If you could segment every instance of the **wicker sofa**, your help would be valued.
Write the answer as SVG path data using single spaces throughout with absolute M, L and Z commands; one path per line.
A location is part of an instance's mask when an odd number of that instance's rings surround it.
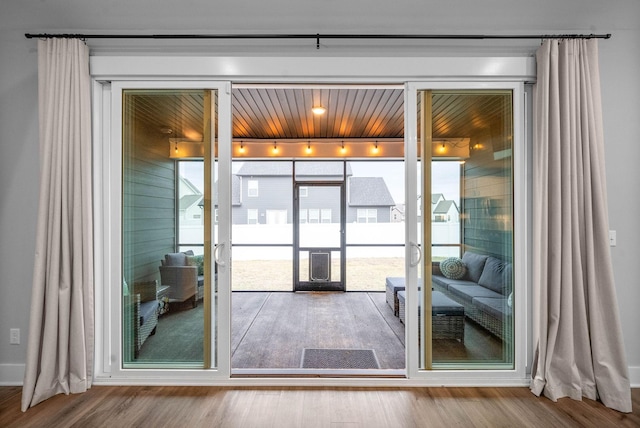
M 125 328 L 129 330 L 132 336 L 132 344 L 133 356 L 137 358 L 142 347 L 148 337 L 155 334 L 157 328 L 159 311 L 159 303 L 156 297 L 157 281 L 140 282 L 134 283 L 132 293 L 125 292 L 124 299 L 124 309 L 125 313 L 131 314 L 129 326 L 127 321 Z
M 512 319 L 512 308 L 511 304 L 512 292 L 512 264 L 490 256 L 482 255 L 466 251 L 462 258 L 466 271 L 464 277 L 459 279 L 449 278 L 440 272 L 435 272 L 432 276 L 432 285 L 434 290 L 439 291 L 448 297 L 464 306 L 465 310 L 465 315 L 496 336 L 503 340 L 511 339 Z

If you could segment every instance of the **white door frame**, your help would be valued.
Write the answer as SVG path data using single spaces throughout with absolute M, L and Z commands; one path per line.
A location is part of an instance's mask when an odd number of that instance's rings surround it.
M 528 195 L 526 183 L 527 166 L 526 161 L 526 153 L 524 83 L 516 81 L 486 82 L 449 82 L 424 81 L 407 83 L 405 93 L 405 192 L 405 205 L 406 243 L 422 242 L 418 238 L 419 233 L 417 219 L 418 206 L 416 198 L 410 195 L 417 195 L 417 165 L 418 155 L 415 149 L 418 141 L 417 128 L 418 115 L 416 102 L 418 91 L 443 89 L 452 90 L 477 90 L 490 89 L 511 90 L 513 95 L 513 160 L 514 252 L 514 294 L 521 296 L 514 301 L 514 368 L 510 370 L 501 369 L 493 370 L 479 370 L 482 374 L 471 373 L 467 370 L 420 370 L 418 341 L 409 339 L 418 337 L 418 305 L 408 303 L 405 307 L 407 321 L 405 329 L 407 349 L 406 348 L 408 374 L 409 378 L 424 379 L 440 379 L 444 382 L 450 382 L 455 380 L 468 381 L 481 377 L 488 376 L 495 381 L 513 378 L 525 378 L 527 359 L 527 316 L 528 312 L 527 285 L 528 255 L 527 246 L 527 205 Z M 418 290 L 418 263 L 406 263 L 406 298 L 408 302 L 415 302 L 419 299 Z M 406 246 L 406 260 L 412 261 L 416 259 L 415 244 Z M 424 328 L 422 331 L 421 343 L 425 343 Z
M 113 104 L 118 100 L 110 95 L 127 85 L 140 87 L 160 88 L 160 84 L 178 88 L 210 88 L 219 90 L 219 177 L 231 176 L 231 81 L 242 83 L 334 84 L 358 85 L 369 84 L 406 84 L 405 97 L 411 97 L 420 88 L 482 88 L 497 87 L 514 89 L 514 119 L 519 142 L 524 146 L 523 95 L 523 82 L 535 80 L 535 60 L 531 57 L 354 57 L 347 61 L 341 57 L 223 57 L 167 56 L 91 56 L 90 68 L 94 83 L 94 164 L 96 256 L 96 362 L 94 383 L 99 384 L 181 384 L 234 385 L 415 386 L 444 385 L 527 385 L 527 345 L 529 340 L 526 336 L 527 305 L 525 299 L 518 300 L 516 308 L 516 335 L 515 370 L 500 371 L 418 371 L 417 342 L 407 341 L 407 378 L 232 378 L 230 367 L 230 274 L 219 271 L 218 354 L 220 358 L 217 369 L 175 370 L 121 370 L 119 351 L 119 294 L 111 284 L 120 284 L 120 250 L 119 226 L 121 188 L 119 182 L 121 152 L 120 135 L 121 118 Z M 520 237 L 515 256 L 519 261 L 515 269 L 516 284 L 526 287 L 526 235 L 527 229 L 526 159 L 523 150 L 516 150 L 515 202 L 516 236 Z M 405 143 L 415 147 L 415 104 L 407 103 L 405 107 Z M 219 210 L 220 224 L 231 224 L 230 184 L 220 187 L 221 206 L 228 199 L 227 209 Z M 218 256 L 230 263 L 230 226 L 228 230 L 220 230 L 219 242 L 225 244 Z M 407 192 L 416 191 L 415 164 L 408 155 L 407 172 Z M 417 327 L 417 315 L 408 304 L 407 338 Z M 408 226 L 406 238 L 408 243 L 416 232 Z M 416 299 L 409 285 L 407 300 Z M 407 245 L 407 260 L 415 256 Z M 413 272 L 409 269 L 408 280 L 411 284 Z M 407 205 L 407 212 L 418 212 Z
M 108 383 L 114 379 L 136 379 L 140 382 L 151 383 L 163 383 L 176 376 L 182 381 L 197 381 L 229 378 L 230 368 L 230 287 L 222 285 L 230 283 L 230 272 L 231 170 L 231 95 L 229 82 L 201 81 L 169 81 L 155 80 L 145 81 L 115 80 L 109 83 L 94 82 L 94 104 L 100 111 L 94 111 L 94 201 L 96 215 L 94 219 L 96 279 L 96 352 L 95 381 Z M 121 307 L 122 261 L 121 239 L 122 227 L 122 96 L 124 89 L 209 89 L 218 91 L 218 127 L 217 131 L 218 147 L 218 197 L 219 203 L 217 236 L 211 236 L 209 241 L 217 244 L 218 250 L 213 253 L 211 263 L 218 261 L 218 300 L 216 306 L 211 300 L 211 331 L 217 331 L 217 344 L 213 339 L 209 350 L 214 368 L 205 370 L 200 368 L 190 369 L 167 370 L 156 368 L 123 368 Z M 211 159 L 215 159 L 215 148 L 211 144 Z M 213 225 L 213 209 L 209 214 Z M 215 276 L 211 276 L 212 290 Z

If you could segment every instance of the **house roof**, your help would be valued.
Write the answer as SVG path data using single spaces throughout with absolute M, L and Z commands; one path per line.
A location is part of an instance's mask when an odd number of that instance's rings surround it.
M 287 161 L 257 161 L 255 162 L 244 162 L 236 174 L 242 176 L 292 176 L 292 163 Z M 335 177 L 341 177 L 343 173 L 343 166 L 342 162 L 327 162 L 318 161 L 314 162 L 296 162 L 295 166 L 296 170 L 296 176 L 311 176 L 316 177 L 320 176 Z M 352 175 L 351 167 L 347 162 L 347 176 Z
M 185 195 L 180 198 L 179 203 L 179 209 L 181 210 L 185 210 L 196 204 L 201 201 L 204 197 L 200 194 L 193 194 L 191 195 Z
M 202 193 L 189 179 L 183 176 L 179 176 L 180 180 L 188 187 L 192 194 L 194 194 L 201 195 Z
M 457 212 L 459 212 L 458 208 L 454 201 L 450 200 L 441 200 L 435 208 L 433 212 L 435 213 L 433 214 L 445 214 L 449 212 L 452 206 L 454 207 Z
M 445 199 L 443 194 L 441 193 L 436 193 L 431 195 L 431 202 L 432 204 L 436 204 L 440 201 Z
M 381 177 L 351 177 L 349 186 L 349 204 L 352 206 L 394 206 L 395 203 L 383 178 Z
M 242 204 L 241 197 L 241 178 L 234 174 L 231 181 L 232 187 L 231 200 L 232 198 L 232 206 L 239 206 Z M 214 206 L 218 206 L 218 192 L 214 192 Z M 201 205 L 205 204 L 202 200 Z M 217 181 L 216 184 L 217 186 Z

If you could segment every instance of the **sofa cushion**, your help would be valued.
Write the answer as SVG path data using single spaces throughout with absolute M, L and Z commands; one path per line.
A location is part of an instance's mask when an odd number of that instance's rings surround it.
M 440 270 L 444 276 L 450 279 L 462 279 L 466 273 L 466 269 L 465 265 L 461 259 L 456 257 L 450 257 L 440 262 Z
M 448 290 L 451 294 L 468 304 L 472 303 L 473 299 L 477 297 L 502 298 L 504 297 L 501 294 L 479 285 L 468 285 L 454 284 L 449 286 Z
M 463 285 L 478 285 L 472 281 L 461 279 L 452 279 L 437 275 L 432 275 L 432 281 L 433 285 L 441 288 L 447 290 L 449 286 L 454 284 Z
M 164 266 L 186 266 L 187 264 L 187 255 L 184 253 L 179 252 L 181 253 L 169 253 L 165 255 L 165 261 Z
M 154 318 L 159 308 L 158 302 L 154 300 L 140 303 L 140 326 L 144 325 L 147 320 Z
M 484 255 L 480 255 L 472 252 L 466 252 L 463 254 L 462 261 L 466 267 L 467 272 L 465 278 L 471 281 L 478 283 L 479 280 L 484 268 L 485 263 L 488 257 L 489 256 Z

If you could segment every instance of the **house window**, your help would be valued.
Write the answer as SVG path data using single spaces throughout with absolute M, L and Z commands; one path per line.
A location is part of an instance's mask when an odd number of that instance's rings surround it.
M 308 222 L 308 210 L 306 209 L 300 209 L 299 212 L 299 223 L 303 224 Z
M 247 185 L 247 189 L 248 189 L 247 193 L 248 197 L 258 197 L 258 180 L 248 180 Z
M 316 209 L 309 209 L 308 212 L 308 222 L 311 223 L 319 223 L 320 221 L 320 210 Z
M 357 222 L 360 223 L 377 223 L 377 209 L 357 209 Z
M 258 224 L 258 210 L 256 209 L 248 209 L 247 212 L 247 224 Z
M 308 187 L 304 186 L 301 186 L 299 189 L 299 196 L 302 197 L 307 197 L 308 195 Z
M 330 209 L 322 209 L 321 212 L 321 223 L 331 223 L 332 221 L 332 210 Z

